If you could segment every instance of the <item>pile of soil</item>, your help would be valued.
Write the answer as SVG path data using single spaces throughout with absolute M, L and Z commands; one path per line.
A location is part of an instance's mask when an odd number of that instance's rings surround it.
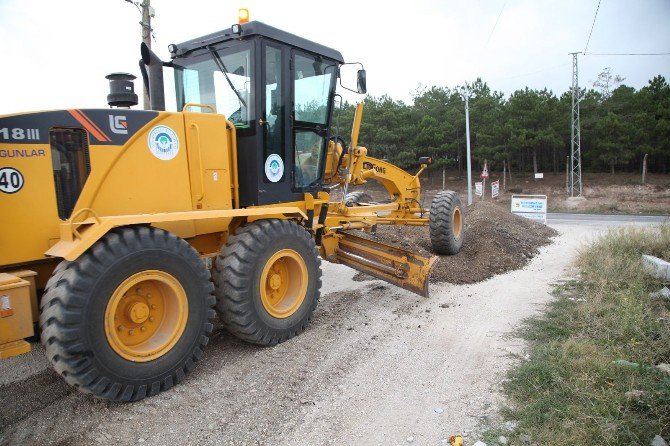
M 453 256 L 441 256 L 432 270 L 430 281 L 434 283 L 446 282 L 457 284 L 475 283 L 505 272 L 523 267 L 539 252 L 538 248 L 550 243 L 553 236 L 557 235 L 557 231 L 545 225 L 515 215 L 498 205 L 490 202 L 477 202 L 465 209 L 465 241 L 460 252 Z M 379 225 L 376 233 L 367 233 L 363 235 L 379 242 L 397 246 L 403 249 L 425 256 L 434 255 L 431 248 L 428 226 L 419 227 L 407 226 L 385 226 Z M 355 279 L 370 279 L 368 275 L 358 275 Z

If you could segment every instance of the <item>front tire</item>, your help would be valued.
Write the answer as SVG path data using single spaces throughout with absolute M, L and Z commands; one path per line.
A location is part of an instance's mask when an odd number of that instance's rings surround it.
M 429 216 L 429 224 L 431 244 L 435 253 L 443 255 L 453 255 L 459 252 L 463 244 L 465 236 L 464 226 L 465 227 L 463 210 L 460 199 L 457 193 L 453 191 L 440 191 L 434 197 L 431 204 Z
M 48 358 L 57 372 L 69 383 L 83 391 L 106 399 L 118 401 L 136 401 L 168 389 L 184 379 L 201 357 L 212 330 L 211 318 L 215 318 L 213 288 L 208 271 L 196 251 L 185 241 L 165 231 L 146 227 L 119 228 L 106 235 L 75 261 L 63 261 L 48 282 L 41 304 L 40 327 Z
M 241 228 L 231 237 L 223 248 L 216 262 L 213 277 L 216 286 L 217 308 L 225 328 L 233 335 L 249 342 L 264 345 L 274 345 L 289 339 L 305 330 L 317 305 L 321 284 L 320 259 L 313 239 L 306 230 L 292 221 L 273 219 L 253 222 Z

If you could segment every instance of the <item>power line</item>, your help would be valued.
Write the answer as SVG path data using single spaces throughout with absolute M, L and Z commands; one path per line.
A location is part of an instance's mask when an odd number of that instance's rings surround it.
M 519 74 L 507 76 L 493 78 L 491 79 L 487 79 L 487 81 L 491 82 L 500 80 L 504 80 L 535 75 L 537 74 L 567 66 L 570 63 L 564 63 L 540 69 L 535 71 Z
M 487 47 L 494 32 L 496 28 L 502 14 L 506 6 L 506 3 L 504 3 L 499 13 L 491 31 L 484 47 L 485 48 Z
M 599 56 L 666 56 L 670 55 L 670 52 L 660 53 L 597 53 L 585 52 L 584 55 Z
M 589 45 L 592 34 L 596 20 L 599 10 L 600 5 L 602 0 L 599 0 L 592 24 L 591 28 L 584 51 L 585 52 Z

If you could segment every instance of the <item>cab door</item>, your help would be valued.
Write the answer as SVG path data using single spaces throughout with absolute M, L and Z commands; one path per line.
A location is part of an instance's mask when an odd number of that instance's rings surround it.
M 329 133 L 329 129 L 337 66 L 335 62 L 323 58 L 319 56 L 293 49 L 291 56 L 292 100 L 291 120 L 292 124 L 292 142 L 293 148 L 292 155 L 293 169 L 292 188 L 295 192 L 316 191 L 320 190 L 322 184 L 326 142 Z
M 262 45 L 263 61 L 263 84 L 261 97 L 262 105 L 262 115 L 259 121 L 263 136 L 262 148 L 263 152 L 261 171 L 263 172 L 260 189 L 268 195 L 284 195 L 283 190 L 288 188 L 286 183 L 290 175 L 290 170 L 285 167 L 290 164 L 286 162 L 286 108 L 285 103 L 286 95 L 284 59 L 284 51 L 280 45 L 264 40 Z

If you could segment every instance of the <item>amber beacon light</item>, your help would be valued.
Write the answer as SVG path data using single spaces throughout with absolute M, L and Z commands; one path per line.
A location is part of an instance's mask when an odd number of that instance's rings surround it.
M 239 18 L 239 24 L 249 23 L 249 10 L 246 8 L 241 8 L 240 7 L 238 16 Z

